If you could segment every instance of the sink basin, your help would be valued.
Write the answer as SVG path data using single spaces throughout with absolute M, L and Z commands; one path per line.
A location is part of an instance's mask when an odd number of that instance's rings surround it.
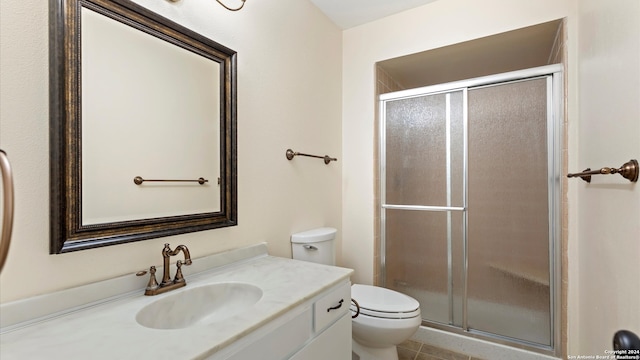
M 146 327 L 156 329 L 179 329 L 197 325 L 212 324 L 227 319 L 244 311 L 259 301 L 263 294 L 262 290 L 258 287 L 247 283 L 231 282 L 224 282 L 189 288 L 162 298 L 142 308 L 136 315 L 136 319 L 139 324 Z

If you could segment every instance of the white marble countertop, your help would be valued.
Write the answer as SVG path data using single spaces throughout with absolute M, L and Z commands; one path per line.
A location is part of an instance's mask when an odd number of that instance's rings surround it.
M 21 359 L 163 359 L 167 358 L 184 359 L 201 359 L 213 354 L 327 289 L 349 278 L 353 270 L 264 255 L 229 264 L 186 277 L 188 286 L 156 296 L 144 296 L 142 290 L 137 294 L 129 294 L 100 305 L 95 305 L 63 315 L 5 332 L 0 335 L 0 356 L 2 360 Z M 136 322 L 136 313 L 146 305 L 162 298 L 197 286 L 228 281 L 248 283 L 263 289 L 263 297 L 244 312 L 211 325 L 196 325 L 182 329 L 162 330 L 146 328 Z

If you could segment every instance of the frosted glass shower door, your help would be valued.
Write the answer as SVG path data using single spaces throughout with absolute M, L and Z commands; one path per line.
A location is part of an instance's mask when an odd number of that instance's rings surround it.
M 385 286 L 412 296 L 420 302 L 423 319 L 460 326 L 462 322 L 461 303 L 462 290 L 463 178 L 464 121 L 463 112 L 464 91 L 459 90 L 451 92 L 432 94 L 388 102 L 385 107 L 385 119 L 384 184 L 383 205 L 385 248 Z
M 548 107 L 548 78 L 541 78 L 472 89 L 468 91 L 468 269 L 468 324 L 470 328 L 550 346 L 550 266 L 549 165 L 547 131 Z
M 384 286 L 411 296 L 420 302 L 424 325 L 510 344 L 545 350 L 554 349 L 558 342 L 558 255 L 560 200 L 560 130 L 558 116 L 559 103 L 553 94 L 560 94 L 558 73 L 536 71 L 531 75 L 530 69 L 519 72 L 381 95 L 380 178 L 381 279 Z

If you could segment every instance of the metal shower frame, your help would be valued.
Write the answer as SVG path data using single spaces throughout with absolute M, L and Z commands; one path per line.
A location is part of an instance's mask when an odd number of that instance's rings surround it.
M 435 328 L 546 354 L 559 355 L 561 351 L 561 291 L 562 197 L 562 156 L 564 112 L 563 101 L 563 66 L 559 64 L 545 66 L 418 88 L 383 94 L 379 96 L 379 158 L 378 162 L 379 170 L 380 246 L 380 270 L 382 285 L 386 283 L 386 227 L 385 209 L 428 211 L 444 211 L 448 213 L 447 243 L 448 251 L 448 274 L 449 324 L 440 323 L 423 320 L 423 324 Z M 468 172 L 467 95 L 468 89 L 496 85 L 503 83 L 528 80 L 547 77 L 547 145 L 548 167 L 548 196 L 550 276 L 550 313 L 551 337 L 549 346 L 525 341 L 469 328 L 467 309 L 468 267 L 467 246 L 467 200 Z M 447 111 L 447 131 L 446 135 L 447 167 L 447 206 L 390 205 L 386 203 L 386 153 L 385 118 L 387 101 L 405 99 L 421 96 L 456 92 L 463 91 L 463 182 L 462 207 L 451 206 L 450 151 L 450 112 Z M 453 211 L 462 211 L 463 272 L 462 327 L 453 326 L 453 316 L 451 215 Z M 449 94 L 446 99 L 449 106 Z

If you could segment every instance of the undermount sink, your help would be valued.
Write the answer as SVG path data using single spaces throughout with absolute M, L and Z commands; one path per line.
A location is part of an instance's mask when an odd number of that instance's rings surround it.
M 224 282 L 189 288 L 162 298 L 142 308 L 136 315 L 136 319 L 139 324 L 146 327 L 156 329 L 179 329 L 197 325 L 203 325 L 215 323 L 239 314 L 259 301 L 263 294 L 262 290 L 258 287 L 247 283 L 231 282 Z

